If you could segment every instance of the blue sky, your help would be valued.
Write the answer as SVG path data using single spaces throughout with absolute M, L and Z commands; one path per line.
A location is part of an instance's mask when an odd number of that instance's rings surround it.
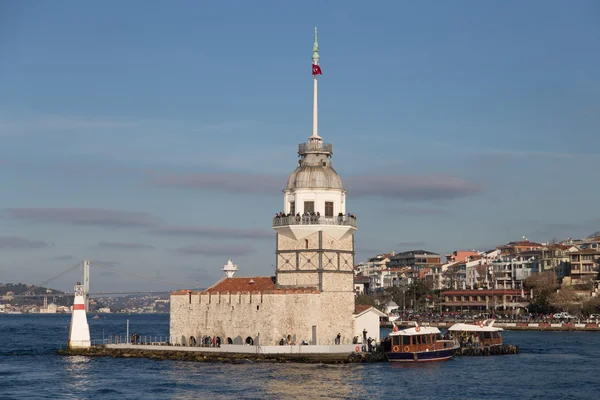
M 220 269 L 230 256 L 240 267 L 239 275 L 271 275 L 275 258 L 271 216 L 282 208 L 282 190 L 297 161 L 296 146 L 311 135 L 312 78 L 310 72 L 313 26 L 318 24 L 321 61 L 319 133 L 334 146 L 333 164 L 348 190 L 348 211 L 359 215 L 356 262 L 378 253 L 422 248 L 439 252 L 470 248 L 485 249 L 525 236 L 535 241 L 586 236 L 600 228 L 595 174 L 600 168 L 600 100 L 599 5 L 596 1 L 462 2 L 377 2 L 368 6 L 359 1 L 145 2 L 5 1 L 0 8 L 0 282 L 39 283 L 86 258 L 124 271 L 196 287 L 208 286 L 222 275 Z M 91 290 L 166 290 L 177 286 L 142 280 L 93 267 Z M 69 290 L 77 274 L 59 279 L 52 286 Z

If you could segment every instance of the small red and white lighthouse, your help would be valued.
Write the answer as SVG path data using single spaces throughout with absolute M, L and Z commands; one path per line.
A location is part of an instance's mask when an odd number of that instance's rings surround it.
M 89 326 L 87 320 L 85 305 L 85 299 L 84 286 L 78 281 L 75 290 L 75 295 L 69 334 L 68 347 L 71 348 L 87 348 L 91 347 Z

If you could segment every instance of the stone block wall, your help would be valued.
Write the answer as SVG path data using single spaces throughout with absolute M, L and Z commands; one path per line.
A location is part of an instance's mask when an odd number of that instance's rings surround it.
M 284 286 L 318 286 L 321 282 L 319 275 L 322 271 L 328 271 L 327 275 L 336 272 L 343 271 L 347 273 L 352 273 L 354 263 L 353 244 L 353 235 L 349 235 L 338 240 L 327 234 L 326 230 L 315 232 L 304 238 L 295 240 L 283 235 L 277 235 L 277 284 Z M 353 290 L 353 279 L 340 278 L 340 282 L 347 284 L 346 290 Z M 330 278 L 323 278 L 321 285 L 322 290 L 338 290 L 339 284 L 333 289 L 323 283 Z M 308 273 L 315 270 L 316 274 Z
M 223 343 L 227 343 L 227 338 L 231 338 L 236 344 L 243 344 L 247 337 L 252 337 L 254 344 L 269 345 L 278 344 L 281 338 L 287 338 L 288 334 L 297 345 L 303 340 L 312 343 L 312 327 L 316 326 L 318 345 L 333 345 L 336 334 L 341 333 L 345 343 L 351 343 L 353 331 L 353 319 L 354 299 L 352 293 L 294 293 L 293 289 L 289 293 L 213 294 L 171 295 L 171 306 L 170 333 L 172 342 L 189 345 L 191 335 L 199 342 L 204 335 L 221 337 Z

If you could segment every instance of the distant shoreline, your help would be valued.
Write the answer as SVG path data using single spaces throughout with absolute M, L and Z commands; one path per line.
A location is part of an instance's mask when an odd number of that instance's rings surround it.
M 596 323 L 537 323 L 517 322 L 495 322 L 494 326 L 508 331 L 510 330 L 525 331 L 600 331 L 600 324 Z M 425 326 L 429 326 L 441 328 L 447 328 L 455 324 L 460 322 L 468 324 L 476 322 L 472 320 L 463 320 L 465 321 L 445 322 L 421 322 L 418 324 Z M 405 321 L 398 326 L 408 326 L 413 323 L 410 321 Z M 381 328 L 392 328 L 392 323 L 388 324 L 381 324 Z

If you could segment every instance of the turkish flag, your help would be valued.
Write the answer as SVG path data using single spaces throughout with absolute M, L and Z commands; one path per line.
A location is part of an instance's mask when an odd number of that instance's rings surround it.
M 313 64 L 312 67 L 312 74 L 315 75 L 320 75 L 322 74 L 320 66 L 316 64 Z

